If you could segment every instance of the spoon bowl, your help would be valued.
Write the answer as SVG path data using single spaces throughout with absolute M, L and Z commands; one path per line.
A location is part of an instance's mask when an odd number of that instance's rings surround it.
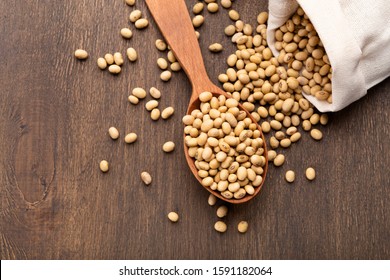
M 145 0 L 146 3 L 155 21 L 169 46 L 185 72 L 191 83 L 192 87 L 192 93 L 187 110 L 187 114 L 191 114 L 192 111 L 200 108 L 199 94 L 206 91 L 210 92 L 215 96 L 223 95 L 227 98 L 232 98 L 227 93 L 211 82 L 207 74 L 204 64 L 200 49 L 190 17 L 184 0 Z M 263 140 L 264 156 L 266 160 L 263 168 L 262 183 L 257 188 L 256 186 L 254 195 L 246 195 L 240 199 L 233 198 L 229 199 L 222 196 L 220 192 L 212 190 L 208 187 L 202 186 L 208 191 L 220 199 L 230 203 L 237 204 L 247 202 L 259 193 L 265 181 L 268 167 L 268 158 L 264 135 L 260 133 Z M 187 162 L 196 179 L 201 183 L 202 179 L 198 176 L 198 171 L 195 165 L 195 160 L 191 158 L 188 152 L 188 147 L 184 146 L 184 151 Z M 261 129 L 257 122 L 247 110 L 239 103 L 238 108 L 243 111 L 245 111 L 247 116 L 257 125 L 257 129 L 261 132 Z

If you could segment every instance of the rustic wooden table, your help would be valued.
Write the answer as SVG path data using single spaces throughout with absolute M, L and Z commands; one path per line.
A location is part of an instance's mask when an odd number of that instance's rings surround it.
M 143 1 L 138 0 L 137 7 L 145 13 L 151 24 L 145 31 L 134 31 L 133 39 L 126 41 L 120 37 L 119 30 L 128 25 L 127 16 L 132 9 L 120 1 L 86 0 L 54 1 L 42 0 L 20 1 L 2 0 L 0 4 L 0 93 L 0 152 L 1 158 L 0 183 L 0 259 L 390 259 L 390 143 L 389 78 L 370 90 L 367 96 L 340 112 L 331 115 L 329 125 L 323 128 L 324 140 L 316 143 L 305 133 L 301 141 L 285 152 L 288 160 L 283 167 L 276 169 L 271 166 L 262 193 L 252 201 L 244 205 L 231 206 L 226 222 L 229 228 L 224 235 L 214 231 L 215 209 L 207 204 L 208 194 L 193 177 L 184 160 L 181 118 L 185 112 L 191 89 L 184 72 L 174 73 L 171 82 L 165 83 L 160 80 L 156 59 L 163 55 L 155 49 L 154 41 L 161 36 Z M 209 75 L 216 83 L 218 74 L 226 70 L 225 58 L 236 49 L 223 34 L 224 27 L 230 23 L 226 10 L 222 9 L 215 15 L 205 12 L 206 23 L 200 28 L 201 36 L 200 43 Z M 153 122 L 144 108 L 144 101 L 137 107 L 126 102 L 129 92 L 136 86 L 148 88 L 155 86 L 162 91 L 160 107 L 175 106 L 175 114 L 170 120 Z M 97 69 L 96 58 L 107 52 L 124 51 L 131 45 L 138 50 L 139 59 L 135 64 L 126 63 L 121 74 L 116 77 Z M 245 21 L 255 25 L 257 12 L 266 9 L 266 1 L 246 0 L 233 4 Z M 136 131 L 140 139 L 133 145 L 125 145 L 122 140 L 112 141 L 107 135 L 107 128 L 114 125 L 122 132 Z M 78 47 L 89 50 L 90 58 L 82 63 L 74 59 L 73 53 Z M 154 176 L 151 187 L 144 187 L 138 174 L 146 169 Z M 172 139 L 178 146 L 173 154 L 164 154 L 161 150 L 162 143 Z M 303 176 L 306 166 L 316 167 L 317 179 L 309 183 Z M 225 48 L 221 54 L 212 54 L 206 49 L 212 42 L 222 42 Z M 283 173 L 288 169 L 294 169 L 298 176 L 294 184 L 286 184 Z M 249 231 L 245 235 L 237 233 L 236 226 L 241 219 L 250 223 Z M 169 223 L 165 215 L 172 210 L 179 212 L 182 219 L 176 224 Z M 106 175 L 97 168 L 101 159 L 107 159 L 112 166 Z M 189 7 L 196 1 L 187 1 Z

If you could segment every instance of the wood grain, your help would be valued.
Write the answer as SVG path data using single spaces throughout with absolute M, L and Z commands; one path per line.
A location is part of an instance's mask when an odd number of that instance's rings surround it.
M 286 151 L 287 163 L 279 169 L 270 167 L 267 180 L 260 195 L 247 204 L 231 206 L 227 219 L 228 231 L 222 235 L 213 230 L 216 209 L 207 205 L 207 194 L 191 174 L 180 148 L 183 144 L 181 116 L 185 113 L 192 89 L 184 73 L 174 73 L 171 82 L 165 83 L 160 80 L 156 59 L 166 54 L 157 51 L 153 42 L 161 36 L 143 1 L 138 1 L 137 6 L 151 22 L 146 30 L 136 31 L 130 41 L 120 38 L 119 29 L 129 25 L 127 18 L 131 9 L 121 1 L 50 1 L 42 0 L 20 1 L 2 0 L 0 4 L 0 48 L 2 59 L 0 66 L 0 160 L 0 259 L 390 259 L 390 177 L 388 172 L 390 164 L 389 78 L 370 90 L 367 96 L 340 112 L 331 115 L 330 124 L 323 128 L 324 140 L 316 143 L 305 133 L 299 144 Z M 224 27 L 231 23 L 224 8 L 214 15 L 204 12 L 206 22 L 199 30 L 201 34 L 200 42 L 207 72 L 215 84 L 218 74 L 226 70 L 225 59 L 235 48 L 223 34 Z M 127 102 L 128 93 L 136 86 L 148 88 L 155 86 L 162 91 L 160 107 L 175 106 L 175 115 L 167 121 L 152 122 L 142 103 L 135 107 Z M 131 46 L 139 51 L 139 60 L 133 64 L 126 63 L 121 74 L 116 77 L 97 68 L 96 59 L 107 52 L 124 51 Z M 233 3 L 245 22 L 256 24 L 256 14 L 266 8 L 266 1 L 248 0 Z M 129 131 L 137 132 L 139 139 L 134 145 L 125 145 L 122 140 L 111 141 L 106 133 L 110 126 L 117 126 L 122 136 Z M 71 56 L 76 48 L 86 48 L 91 57 L 82 63 Z M 139 174 L 145 170 L 150 171 L 154 181 L 150 187 L 143 187 Z M 304 169 L 310 165 L 318 171 L 316 180 L 310 183 L 304 177 Z M 166 154 L 161 151 L 162 143 L 173 140 L 178 148 L 173 154 Z M 243 236 L 235 230 L 239 221 L 245 219 L 250 223 L 249 231 Z M 297 178 L 294 184 L 285 183 L 283 176 L 287 169 L 296 170 Z M 213 42 L 223 43 L 224 51 L 219 54 L 210 53 L 206 48 Z M 111 164 L 111 170 L 105 175 L 98 170 L 98 162 L 106 158 Z M 169 211 L 176 211 L 182 216 L 178 224 L 171 224 L 165 216 Z M 189 8 L 195 1 L 186 1 Z

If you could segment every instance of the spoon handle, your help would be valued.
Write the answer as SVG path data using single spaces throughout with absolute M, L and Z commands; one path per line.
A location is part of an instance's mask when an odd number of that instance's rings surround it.
M 213 91 L 216 87 L 211 82 L 207 74 L 204 64 L 198 41 L 196 37 L 194 28 L 184 0 L 145 0 L 148 7 L 166 41 L 170 45 L 171 49 L 187 75 L 193 87 L 193 94 L 191 97 L 191 101 L 198 98 L 199 94 L 204 91 Z

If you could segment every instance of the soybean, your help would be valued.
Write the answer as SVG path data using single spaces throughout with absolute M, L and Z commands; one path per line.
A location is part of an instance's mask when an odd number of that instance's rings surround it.
M 166 108 L 162 111 L 161 116 L 163 119 L 167 119 L 173 115 L 174 113 L 174 108 L 172 107 L 168 107 Z
M 133 48 L 128 48 L 126 52 L 128 59 L 132 62 L 136 61 L 138 57 L 137 51 Z
M 141 173 L 141 178 L 145 185 L 147 185 L 147 186 L 151 184 L 152 182 L 152 178 L 150 174 L 147 172 L 145 171 Z
M 121 67 L 117 65 L 110 65 L 108 69 L 109 72 L 113 74 L 119 74 L 121 71 Z
M 214 3 L 210 3 L 207 5 L 207 9 L 210 13 L 214 13 L 218 12 L 219 8 L 218 4 L 213 2 Z
M 240 17 L 239 13 L 235 10 L 231 9 L 233 10 L 230 10 L 228 14 L 230 19 L 234 21 L 236 21 L 240 19 Z
M 162 148 L 164 152 L 168 153 L 172 152 L 175 148 L 175 146 L 174 142 L 170 141 L 169 141 L 165 143 L 164 142 L 163 148 Z
M 213 43 L 215 44 L 211 44 L 209 47 L 209 49 L 210 51 L 215 53 L 220 52 L 223 50 L 223 46 L 222 45 L 218 43 Z
M 126 39 L 130 39 L 132 36 L 133 35 L 131 30 L 128 28 L 122 28 L 120 32 L 121 36 Z
M 156 99 L 160 99 L 161 95 L 160 89 L 159 91 L 157 88 L 153 87 L 151 87 L 149 91 L 150 95 L 154 98 Z
M 316 175 L 315 169 L 311 167 L 309 167 L 308 169 L 307 167 L 305 174 L 307 179 L 311 181 L 315 179 Z
M 107 63 L 105 59 L 101 57 L 99 59 L 98 57 L 97 63 L 98 67 L 102 70 L 106 69 L 107 67 Z
M 282 154 L 278 154 L 273 161 L 274 165 L 274 166 L 278 167 L 284 164 L 285 158 L 286 157 Z
M 163 71 L 160 75 L 161 80 L 165 81 L 166 82 L 170 80 L 172 75 L 173 74 L 169 71 Z
M 223 205 L 219 207 L 218 206 L 216 213 L 217 217 L 222 218 L 226 216 L 228 212 L 228 210 L 227 206 Z
M 146 28 L 149 24 L 148 20 L 143 18 L 142 19 L 138 19 L 135 23 L 135 27 L 138 29 L 142 29 Z
M 99 165 L 100 169 L 103 173 L 108 172 L 109 168 L 109 164 L 106 160 L 102 160 Z
M 139 99 L 135 96 L 133 95 L 129 95 L 128 97 L 128 101 L 133 104 L 135 105 L 139 103 Z
M 170 221 L 174 223 L 178 222 L 179 218 L 179 215 L 175 212 L 169 212 L 167 216 Z
M 218 232 L 222 233 L 226 232 L 227 228 L 227 225 L 222 221 L 217 221 L 214 226 L 214 229 Z
M 88 52 L 82 49 L 77 49 L 74 54 L 76 58 L 80 60 L 84 60 L 88 58 Z
M 124 143 L 130 144 L 134 143 L 137 139 L 137 134 L 135 133 L 130 133 L 126 135 L 124 141 L 126 142 Z
M 202 12 L 204 8 L 204 4 L 200 2 L 199 2 L 194 5 L 192 10 L 194 14 L 198 14 Z
M 132 94 L 139 99 L 143 99 L 145 98 L 147 94 L 145 90 L 143 88 L 137 87 L 132 90 Z
M 125 0 L 125 3 L 130 6 L 134 6 L 136 1 L 137 0 Z
M 105 54 L 104 58 L 106 61 L 108 65 L 110 65 L 114 63 L 114 58 L 112 54 L 108 53 L 106 54 Z
M 154 100 L 152 100 L 148 101 L 145 105 L 145 107 L 147 111 L 151 111 L 157 107 L 158 107 L 158 103 L 159 105 L 158 101 Z
M 246 221 L 240 221 L 237 227 L 238 231 L 241 233 L 246 233 L 248 229 L 248 222 Z
M 114 60 L 115 64 L 119 66 L 123 65 L 124 62 L 122 54 L 119 52 L 115 52 L 114 55 Z
M 142 12 L 139 10 L 135 10 L 131 12 L 129 18 L 129 20 L 133 23 L 134 23 L 142 17 Z
M 159 39 L 158 38 L 155 42 L 155 44 L 156 48 L 160 51 L 165 51 L 167 49 L 167 45 L 163 40 Z
M 161 114 L 159 109 L 156 108 L 152 110 L 150 116 L 151 114 L 151 119 L 155 121 L 159 119 Z
M 119 137 L 119 130 L 118 132 L 117 128 L 113 127 L 110 127 L 108 131 L 110 137 L 114 140 L 118 139 Z
M 285 175 L 285 177 L 286 181 L 290 183 L 294 182 L 295 178 L 295 172 L 291 170 L 288 170 Z
M 215 205 L 217 201 L 217 197 L 212 194 L 210 194 L 208 198 L 208 203 L 210 206 L 214 206 Z
M 322 139 L 323 135 L 322 137 L 322 132 L 320 130 L 316 129 L 312 129 L 310 132 L 311 137 L 316 140 L 318 141 Z
M 162 58 L 158 58 L 157 60 L 157 64 L 160 69 L 165 70 L 168 68 L 168 61 L 167 63 L 166 59 Z
M 196 15 L 192 20 L 193 26 L 196 28 L 201 26 L 204 22 L 204 17 L 200 15 Z

